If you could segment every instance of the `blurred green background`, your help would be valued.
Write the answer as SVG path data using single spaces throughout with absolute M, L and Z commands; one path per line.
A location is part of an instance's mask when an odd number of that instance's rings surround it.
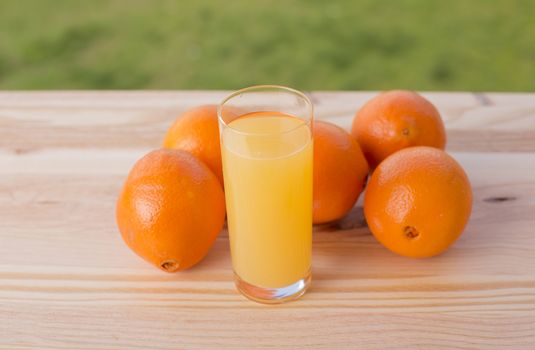
M 284 84 L 303 89 L 328 90 L 367 90 L 401 88 L 424 90 L 535 91 L 535 0 L 455 0 L 441 1 L 419 0 L 389 1 L 366 0 L 354 1 L 245 1 L 192 1 L 150 1 L 0 0 L 0 89 L 234 89 L 249 85 L 264 83 Z

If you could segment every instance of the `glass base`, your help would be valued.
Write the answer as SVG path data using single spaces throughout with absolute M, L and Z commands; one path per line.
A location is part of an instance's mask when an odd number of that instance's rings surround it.
M 271 288 L 259 287 L 248 283 L 243 280 L 235 273 L 234 274 L 235 284 L 237 288 L 245 297 L 256 302 L 267 304 L 279 304 L 298 299 L 304 294 L 309 287 L 311 282 L 311 274 L 309 271 L 306 276 L 303 278 L 290 285 L 278 288 Z

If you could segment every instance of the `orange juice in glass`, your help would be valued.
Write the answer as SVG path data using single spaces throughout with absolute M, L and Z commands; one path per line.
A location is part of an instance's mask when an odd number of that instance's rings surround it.
M 278 303 L 297 298 L 305 292 L 310 283 L 312 231 L 312 176 L 313 144 L 312 131 L 313 111 L 311 102 L 304 94 L 292 89 L 279 86 L 257 86 L 238 91 L 226 98 L 219 107 L 220 131 L 228 225 L 233 268 L 237 287 L 240 292 L 252 300 L 267 303 Z

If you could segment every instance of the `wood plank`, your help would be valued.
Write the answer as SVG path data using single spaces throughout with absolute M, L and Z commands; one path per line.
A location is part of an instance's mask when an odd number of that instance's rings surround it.
M 42 148 L 96 148 L 159 147 L 167 128 L 181 112 L 196 105 L 219 102 L 228 92 L 96 92 L 30 93 L 0 92 L 0 145 L 16 152 L 29 152 Z M 528 94 L 516 96 L 515 103 L 508 102 L 512 97 L 502 94 L 487 95 L 466 93 L 424 93 L 439 109 L 445 121 L 448 131 L 448 149 L 455 151 L 500 152 L 520 151 L 525 152 L 535 151 L 534 143 L 530 142 L 535 136 L 535 95 Z M 353 116 L 363 103 L 376 94 L 368 92 L 315 92 L 309 94 L 316 105 L 316 118 L 332 121 L 349 130 Z M 491 104 L 484 102 L 492 100 Z
M 446 314 L 361 314 L 353 310 L 320 311 L 307 309 L 293 310 L 282 308 L 231 309 L 219 312 L 215 321 L 213 311 L 206 309 L 187 310 L 177 307 L 148 308 L 143 306 L 116 306 L 112 313 L 107 305 L 92 305 L 90 309 L 83 305 L 76 308 L 65 307 L 58 303 L 46 309 L 9 306 L 7 310 L 13 312 L 23 312 L 26 316 L 14 332 L 14 337 L 26 339 L 26 343 L 8 349 L 30 349 L 32 344 L 40 344 L 39 349 L 192 349 L 225 348 L 233 349 L 270 348 L 293 349 L 297 347 L 323 349 L 412 349 L 416 348 L 443 349 L 529 349 L 532 344 L 533 317 L 518 317 L 513 320 L 477 314 L 469 316 Z M 251 321 L 236 324 L 239 319 Z M 31 327 L 35 332 L 24 332 Z M 129 328 L 141 331 L 132 333 Z M 84 338 L 84 344 L 79 343 Z

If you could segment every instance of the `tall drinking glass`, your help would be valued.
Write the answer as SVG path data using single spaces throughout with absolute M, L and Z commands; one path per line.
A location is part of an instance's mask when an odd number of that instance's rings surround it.
M 313 144 L 312 132 L 313 108 L 309 99 L 299 91 L 281 86 L 264 85 L 242 89 L 224 99 L 218 110 L 230 246 L 236 286 L 241 293 L 252 300 L 265 303 L 279 303 L 297 298 L 304 294 L 310 283 L 311 277 Z

